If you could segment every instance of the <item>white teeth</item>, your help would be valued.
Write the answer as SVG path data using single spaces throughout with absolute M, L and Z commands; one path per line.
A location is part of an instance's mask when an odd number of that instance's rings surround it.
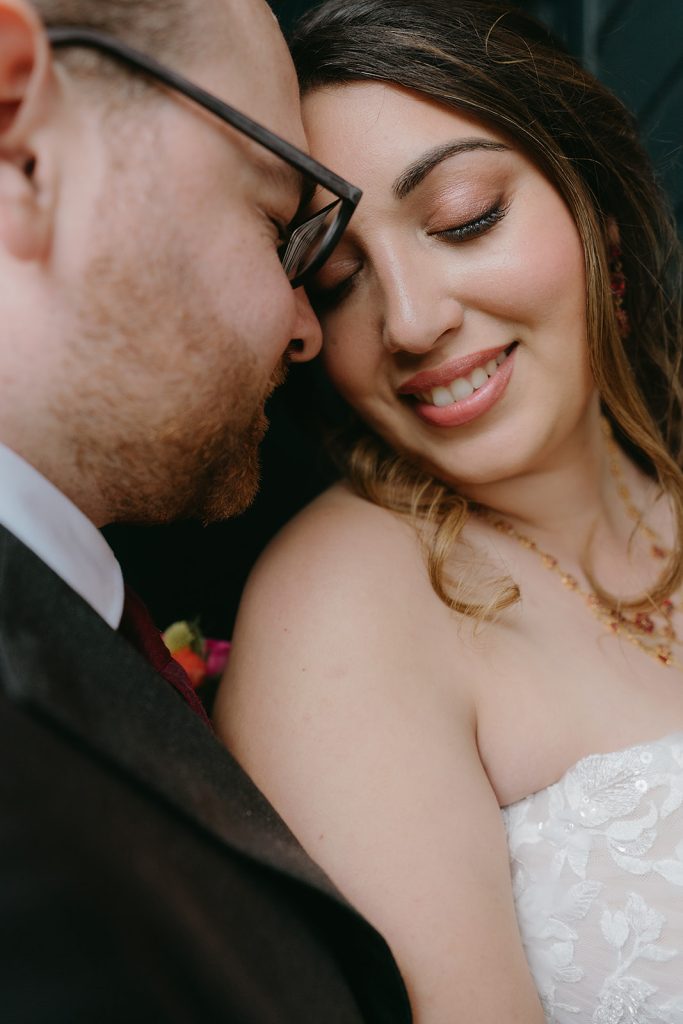
M 473 393 L 475 389 L 471 382 L 466 378 L 460 378 L 451 383 L 449 391 L 452 396 L 452 400 L 458 401 L 468 397 Z
M 431 393 L 431 403 L 437 407 L 444 407 L 453 403 L 453 396 L 450 390 L 444 387 L 435 387 Z
M 507 357 L 508 352 L 502 351 L 495 359 L 491 359 L 483 366 L 477 367 L 466 377 L 457 378 L 447 386 L 438 386 L 429 391 L 417 393 L 415 397 L 421 402 L 439 407 L 444 407 L 469 397 L 476 390 L 483 386 Z
M 487 371 L 484 368 L 480 367 L 474 370 L 470 375 L 469 380 L 474 390 L 476 390 L 482 386 L 489 379 Z

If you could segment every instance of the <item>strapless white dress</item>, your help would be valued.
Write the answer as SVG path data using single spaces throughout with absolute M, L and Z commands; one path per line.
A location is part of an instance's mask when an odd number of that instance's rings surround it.
M 549 1023 L 558 1024 L 648 1024 L 652 1022 L 683 1023 L 683 732 L 613 753 L 589 755 L 570 768 L 558 782 L 503 809 L 508 838 L 516 909 L 525 951 Z

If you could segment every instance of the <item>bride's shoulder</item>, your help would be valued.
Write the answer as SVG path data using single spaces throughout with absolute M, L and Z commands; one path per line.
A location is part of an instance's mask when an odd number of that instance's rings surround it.
M 287 524 L 283 533 L 287 538 L 301 530 L 307 532 L 314 528 L 321 541 L 331 532 L 339 539 L 347 535 L 356 537 L 357 542 L 380 535 L 385 535 L 396 543 L 415 545 L 416 534 L 412 525 L 395 513 L 360 496 L 345 481 L 340 481 L 323 492 Z
M 263 713 L 282 722 L 330 697 L 330 708 L 317 711 L 326 719 L 332 708 L 360 708 L 403 692 L 407 701 L 419 701 L 424 679 L 439 680 L 450 706 L 467 698 L 467 686 L 455 695 L 446 683 L 452 674 L 452 613 L 433 591 L 418 536 L 411 524 L 337 486 L 322 495 L 293 519 L 270 544 L 255 565 L 244 591 L 235 627 L 228 671 L 217 705 L 217 718 L 233 746 L 242 744 L 236 724 Z M 470 721 L 469 702 L 462 720 Z
M 347 587 L 354 589 L 356 605 L 364 600 L 357 588 L 362 586 L 368 599 L 375 599 L 387 590 L 410 589 L 413 595 L 424 590 L 425 598 L 431 593 L 422 546 L 415 528 L 401 517 L 358 496 L 346 484 L 340 483 L 328 489 L 293 518 L 271 542 L 261 557 L 252 576 L 251 586 L 267 587 L 277 581 L 278 591 L 282 587 L 315 596 L 333 584 L 336 594 L 343 595 Z

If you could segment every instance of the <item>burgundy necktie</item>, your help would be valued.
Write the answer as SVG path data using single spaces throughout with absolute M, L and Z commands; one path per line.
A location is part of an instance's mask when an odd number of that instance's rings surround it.
M 171 655 L 143 602 L 135 592 L 126 585 L 124 606 L 121 624 L 119 630 L 126 638 L 146 659 L 157 673 L 163 677 L 178 693 L 199 717 L 211 728 L 211 723 L 201 702 L 192 686 L 184 669 Z

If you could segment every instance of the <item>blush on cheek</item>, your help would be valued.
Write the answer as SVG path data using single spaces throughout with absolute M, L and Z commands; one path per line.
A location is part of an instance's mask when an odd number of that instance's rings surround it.
M 585 261 L 583 248 L 577 229 L 569 212 L 560 198 L 553 193 L 548 203 L 540 205 L 534 220 L 538 223 L 529 225 L 529 235 L 534 241 L 528 246 L 525 271 L 526 278 L 535 293 L 535 305 L 541 319 L 561 317 L 565 313 L 569 316 L 582 318 L 585 307 Z M 553 225 L 553 231 L 548 230 L 549 223 Z

